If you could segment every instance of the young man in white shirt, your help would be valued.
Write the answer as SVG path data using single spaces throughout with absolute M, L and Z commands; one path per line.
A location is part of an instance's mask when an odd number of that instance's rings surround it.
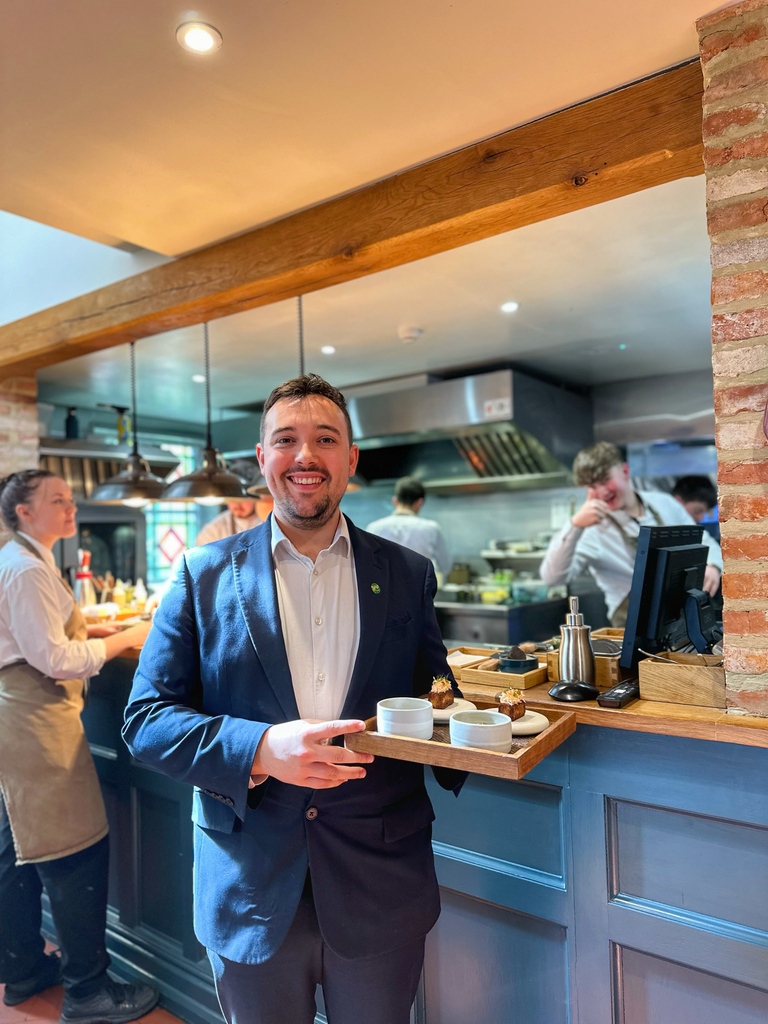
M 604 594 L 611 624 L 619 628 L 625 624 L 640 525 L 695 525 L 694 520 L 675 498 L 663 492 L 636 491 L 632 483 L 628 466 L 617 447 L 607 442 L 599 442 L 579 452 L 573 464 L 574 482 L 587 488 L 587 500 L 552 539 L 540 568 L 540 577 L 550 585 L 565 584 L 588 569 Z M 718 543 L 703 530 L 703 542 L 710 548 L 703 588 L 713 596 L 717 591 L 722 571 L 722 556 Z

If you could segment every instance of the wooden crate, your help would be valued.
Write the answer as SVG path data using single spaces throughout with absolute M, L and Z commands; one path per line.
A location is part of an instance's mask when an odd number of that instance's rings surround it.
M 512 750 L 505 754 L 474 748 L 464 748 L 450 745 L 449 724 L 436 724 L 432 739 L 427 740 L 379 734 L 376 730 L 377 722 L 375 717 L 366 721 L 366 732 L 345 735 L 345 745 L 348 749 L 371 753 L 375 755 L 474 772 L 503 779 L 519 780 L 575 731 L 576 718 L 572 711 L 543 707 L 536 707 L 549 721 L 549 726 L 536 736 L 513 736 Z M 474 701 L 480 709 L 494 709 L 498 706 L 494 701 Z
M 462 669 L 460 686 L 474 692 L 487 693 L 495 696 L 499 691 L 510 688 L 527 689 L 547 681 L 547 670 L 546 665 L 539 665 L 539 667 L 528 672 L 520 674 L 497 671 L 481 670 L 469 667 Z
M 725 687 L 725 675 L 721 656 L 664 652 L 665 661 L 643 658 L 638 665 L 640 695 L 642 699 L 661 702 L 718 708 L 726 708 Z

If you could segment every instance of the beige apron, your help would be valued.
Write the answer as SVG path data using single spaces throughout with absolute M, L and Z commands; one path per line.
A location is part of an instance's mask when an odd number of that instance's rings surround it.
M 25 662 L 18 662 L 0 669 L 0 788 L 11 828 L 18 864 L 46 861 L 70 855 L 91 846 L 107 834 L 108 825 L 100 786 L 80 717 L 83 706 L 84 681 L 80 679 L 63 681 L 51 679 Z M 64 628 L 68 639 L 80 641 L 87 638 L 87 625 L 73 598 L 72 613 Z M 39 557 L 39 553 L 21 537 L 15 536 L 16 541 Z
M 629 592 L 616 609 L 610 619 L 611 627 L 623 629 L 626 625 L 628 613 L 630 596 Z M 630 549 L 634 550 L 636 556 L 638 544 L 638 537 L 627 533 L 622 524 L 611 516 L 609 515 L 610 520 L 621 532 Z M 649 504 L 643 503 L 644 508 L 648 509 L 658 526 L 664 525 L 658 513 Z

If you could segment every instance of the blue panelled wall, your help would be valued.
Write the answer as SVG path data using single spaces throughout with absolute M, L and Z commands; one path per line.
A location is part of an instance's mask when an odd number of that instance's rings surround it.
M 472 775 L 458 800 L 427 779 L 435 807 L 434 842 L 444 913 L 429 939 L 423 981 L 413 1016 L 415 1024 L 762 1024 L 768 1023 L 768 750 L 579 725 L 575 734 L 520 783 Z M 207 960 L 192 931 L 190 790 L 132 761 L 118 734 L 131 677 L 131 663 L 117 659 L 96 678 L 85 724 L 104 788 L 112 829 L 109 941 L 117 974 L 155 979 L 163 991 L 163 1005 L 192 1024 L 220 1021 Z

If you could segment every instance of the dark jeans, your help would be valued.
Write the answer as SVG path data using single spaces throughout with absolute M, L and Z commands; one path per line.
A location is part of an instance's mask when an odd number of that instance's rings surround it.
M 316 916 L 311 886 L 307 885 L 287 937 L 272 958 L 262 964 L 250 965 L 232 962 L 208 949 L 222 1012 L 228 1024 L 314 1024 L 316 985 L 322 985 L 328 1024 L 408 1024 L 411 1006 L 415 996 L 424 959 L 424 937 L 391 952 L 367 958 L 346 960 L 335 954 L 323 940 Z
M 99 990 L 104 983 L 110 961 L 105 943 L 108 872 L 108 837 L 80 852 L 54 860 L 17 866 L 10 827 L 4 808 L 0 801 L 0 968 L 0 983 L 18 983 L 32 977 L 39 971 L 44 957 L 44 941 L 41 934 L 42 916 L 41 895 L 44 887 L 48 895 L 62 957 L 62 969 L 65 990 L 74 998 L 84 998 Z

